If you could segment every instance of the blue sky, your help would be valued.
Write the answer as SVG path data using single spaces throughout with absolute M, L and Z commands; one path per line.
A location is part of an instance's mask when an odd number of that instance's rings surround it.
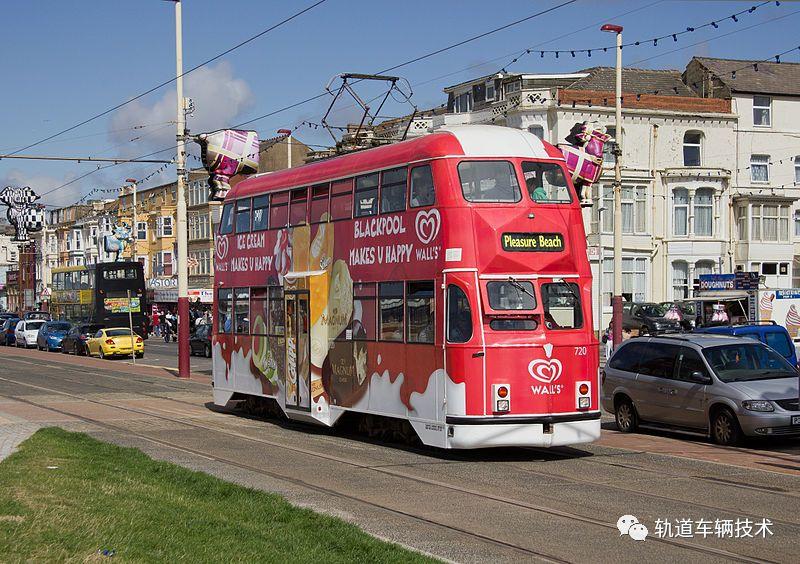
M 188 126 L 195 132 L 236 124 L 322 92 L 327 81 L 340 72 L 375 72 L 558 4 L 563 0 L 485 2 L 469 0 L 438 1 L 328 0 L 324 4 L 187 77 L 184 94 L 195 99 L 197 109 Z M 3 48 L 0 57 L 5 79 L 0 95 L 0 153 L 10 151 L 49 135 L 111 107 L 175 75 L 173 3 L 161 0 L 112 1 L 86 0 L 70 2 L 9 0 L 4 6 Z M 560 49 L 601 47 L 614 41 L 611 35 L 599 31 L 599 23 L 610 20 L 625 27 L 625 42 L 671 33 L 729 16 L 758 2 L 651 0 L 583 0 L 490 36 L 392 72 L 411 82 L 417 107 L 426 108 L 444 103 L 443 87 L 498 70 L 525 48 Z M 624 50 L 624 64 L 650 68 L 682 69 L 693 55 L 759 60 L 800 45 L 796 32 L 800 18 L 800 3 L 783 1 L 776 7 L 774 1 L 747 15 L 678 38 Z M 174 140 L 174 85 L 167 86 L 116 112 L 24 152 L 30 154 L 89 156 L 137 156 L 169 146 Z M 190 68 L 314 2 L 289 2 L 184 0 L 184 69 Z M 0 160 L 0 184 L 28 184 L 41 194 L 96 168 L 95 164 Z M 70 204 L 93 188 L 114 188 L 130 176 L 142 178 L 158 165 L 128 164 L 102 170 L 44 197 L 45 204 Z M 593 52 L 592 58 L 530 54 L 508 69 L 523 72 L 568 72 L 591 66 L 613 65 L 613 52 Z M 263 139 L 274 135 L 278 128 L 292 127 L 305 120 L 318 122 L 327 108 L 328 100 L 313 102 L 252 124 Z M 296 136 L 309 143 L 331 144 L 326 132 L 302 128 Z M 782 58 L 785 62 L 800 62 L 800 50 Z M 172 167 L 151 182 L 175 177 Z M 337 116 L 343 124 L 353 112 L 345 108 Z

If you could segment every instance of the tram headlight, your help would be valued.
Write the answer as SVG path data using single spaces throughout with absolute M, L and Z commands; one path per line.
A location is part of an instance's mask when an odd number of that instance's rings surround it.
M 510 411 L 510 385 L 506 384 L 493 384 L 492 388 L 493 404 L 493 413 L 506 413 Z
M 587 381 L 578 381 L 575 385 L 576 408 L 580 410 L 591 408 L 591 382 Z

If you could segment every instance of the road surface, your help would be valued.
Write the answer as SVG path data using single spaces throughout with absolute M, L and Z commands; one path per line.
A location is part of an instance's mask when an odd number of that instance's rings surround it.
M 58 425 L 122 445 L 138 447 L 152 456 L 206 472 L 237 483 L 279 493 L 294 503 L 349 519 L 374 535 L 450 560 L 468 562 L 651 562 L 796 561 L 800 550 L 800 447 L 798 441 L 759 443 L 746 448 L 720 448 L 700 439 L 654 432 L 626 437 L 608 428 L 598 444 L 556 449 L 506 449 L 451 452 L 376 442 L 362 436 L 274 420 L 252 418 L 234 410 L 213 407 L 208 376 L 199 374 L 184 382 L 162 368 L 0 347 L 0 430 L 18 425 Z M 769 535 L 751 537 L 714 535 L 714 523 L 745 521 L 769 520 Z M 646 540 L 637 542 L 617 530 L 618 518 L 631 514 L 650 530 Z M 710 521 L 712 534 L 675 537 L 679 519 L 691 520 L 694 527 Z M 656 520 L 675 522 L 672 537 L 656 538 Z M 144 359 L 149 361 L 160 355 L 153 346 Z

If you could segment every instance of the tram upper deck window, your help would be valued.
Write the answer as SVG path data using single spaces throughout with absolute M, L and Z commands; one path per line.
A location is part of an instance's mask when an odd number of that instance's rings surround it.
M 545 203 L 570 203 L 572 199 L 562 167 L 554 163 L 545 163 L 526 161 L 522 163 L 523 175 L 530 198 L 536 202 Z
M 332 183 L 331 188 L 330 215 L 333 221 L 352 218 L 353 206 L 353 182 L 352 178 Z
M 267 230 L 268 224 L 269 204 L 267 195 L 254 197 L 252 207 L 252 227 L 253 231 Z
M 357 177 L 356 182 L 355 199 L 356 203 L 355 212 L 355 217 L 360 217 L 376 215 L 378 211 L 378 183 L 379 173 L 375 173 L 364 176 Z
M 327 221 L 329 217 L 329 184 L 321 184 L 313 187 L 310 208 L 310 219 L 311 223 L 319 223 Z
M 511 163 L 507 161 L 463 161 L 457 165 L 463 196 L 468 202 L 496 203 L 519 202 L 521 198 L 521 193 L 515 170 Z
M 583 317 L 578 285 L 574 283 L 559 282 L 541 284 L 541 296 L 544 312 L 544 323 L 547 328 L 553 330 L 574 329 L 583 327 Z
M 435 192 L 430 164 L 416 167 L 411 170 L 410 203 L 410 207 L 421 207 L 435 204 Z
M 270 218 L 269 222 L 270 229 L 281 229 L 287 227 L 288 223 L 289 197 L 289 193 L 284 191 L 277 193 L 271 195 L 270 208 Z
M 251 202 L 251 198 L 246 198 L 237 200 L 236 204 L 235 225 L 235 233 L 245 233 L 250 231 L 250 220 L 251 216 L 250 212 Z
M 301 189 L 293 190 L 291 193 L 291 200 L 289 224 L 291 226 L 304 225 L 307 221 L 307 204 L 308 188 L 303 188 Z
M 233 230 L 233 203 L 228 203 L 224 205 L 220 222 L 219 233 L 223 235 L 230 234 Z
M 532 283 L 528 281 L 518 281 L 491 281 L 486 284 L 487 291 L 490 307 L 495 310 L 533 310 L 536 306 L 536 302 Z
M 381 186 L 380 203 L 381 213 L 386 213 L 402 211 L 405 209 L 407 182 L 407 167 L 392 169 L 381 172 Z

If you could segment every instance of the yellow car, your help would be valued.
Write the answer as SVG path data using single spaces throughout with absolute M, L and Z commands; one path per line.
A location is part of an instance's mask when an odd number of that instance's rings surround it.
M 103 359 L 118 356 L 128 356 L 135 353 L 137 359 L 144 357 L 144 343 L 142 337 L 133 332 L 133 347 L 130 328 L 113 328 L 101 329 L 92 337 L 87 341 L 86 345 L 90 356 L 98 356 Z

